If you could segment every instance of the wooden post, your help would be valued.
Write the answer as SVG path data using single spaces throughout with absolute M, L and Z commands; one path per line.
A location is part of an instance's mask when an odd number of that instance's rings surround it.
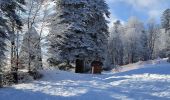
M 92 66 L 91 71 L 92 74 L 94 74 L 94 66 Z

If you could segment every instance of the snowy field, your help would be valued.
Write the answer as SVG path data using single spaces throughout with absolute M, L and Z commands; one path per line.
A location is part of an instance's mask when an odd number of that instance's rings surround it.
M 12 87 L 0 89 L 0 100 L 170 100 L 170 65 L 165 60 L 167 59 L 163 59 L 159 61 L 158 60 L 145 62 L 139 62 L 135 64 L 126 65 L 122 67 L 119 73 L 105 72 L 101 75 L 81 74 L 77 74 L 73 73 L 54 70 L 50 70 L 42 71 L 44 78 L 30 83 L 21 84 L 12 86 Z

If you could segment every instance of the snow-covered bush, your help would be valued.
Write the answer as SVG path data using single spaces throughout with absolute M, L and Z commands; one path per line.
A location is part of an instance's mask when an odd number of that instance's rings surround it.
M 43 77 L 43 75 L 37 71 L 32 72 L 34 71 L 27 72 L 19 71 L 18 74 L 18 79 L 19 83 L 29 82 L 34 80 L 39 79 Z
M 33 80 L 42 78 L 44 76 L 37 71 L 33 72 L 29 72 L 28 74 L 28 72 L 18 71 L 17 75 L 18 79 L 17 81 L 19 81 L 16 83 L 21 83 L 33 81 Z M 0 87 L 7 86 L 9 86 L 15 84 L 14 81 L 14 73 L 7 71 L 9 72 L 5 72 L 1 74 L 0 75 Z
M 159 57 L 164 58 L 166 58 L 168 56 L 167 53 L 168 50 L 167 49 L 163 49 L 159 51 Z
M 19 72 L 18 75 L 18 82 L 21 83 L 33 81 L 33 77 L 28 74 L 30 73 L 24 72 Z
M 71 65 L 72 64 L 62 63 L 58 65 L 58 68 L 61 70 L 69 70 L 75 68 Z
M 2 82 L 3 86 L 8 86 L 14 84 L 14 82 L 13 73 L 9 72 L 5 72 L 2 74 L 2 78 L 3 84 Z
M 32 76 L 34 80 L 42 78 L 44 76 L 42 74 L 35 70 L 36 71 L 30 71 L 28 72 L 30 76 Z
M 101 70 L 108 71 L 112 70 L 112 67 L 105 67 Z
M 57 60 L 53 58 L 48 58 L 47 61 L 48 62 L 50 66 L 57 66 L 63 62 Z

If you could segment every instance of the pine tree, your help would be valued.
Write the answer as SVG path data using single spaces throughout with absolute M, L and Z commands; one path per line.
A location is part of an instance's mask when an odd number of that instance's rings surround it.
M 54 18 L 54 19 L 51 23 L 51 31 L 48 39 L 50 43 L 50 47 L 49 51 L 52 55 L 51 56 L 52 59 L 59 60 L 63 62 L 67 62 L 67 64 L 68 64 L 76 58 L 76 56 L 80 55 L 85 56 L 89 55 L 87 53 L 93 45 L 89 41 L 89 44 L 87 44 L 87 40 L 88 42 L 89 40 L 86 34 L 85 35 L 86 30 L 85 21 L 87 19 L 85 14 L 86 9 L 84 8 L 87 3 L 87 2 L 79 0 L 57 0 L 56 3 L 57 14 Z M 89 50 L 87 49 L 88 47 L 89 49 Z
M 162 20 L 162 26 L 165 30 L 165 31 L 168 35 L 169 40 L 168 38 L 167 40 L 167 51 L 168 49 L 167 54 L 169 58 L 168 60 L 170 63 L 170 9 L 166 9 L 163 13 L 161 20 Z
M 69 61 L 75 61 L 75 59 L 83 58 L 83 60 L 90 59 L 95 59 L 96 56 L 99 56 L 99 54 L 103 54 L 105 48 L 102 47 L 107 43 L 107 34 L 108 36 L 107 28 L 106 19 L 105 21 L 104 13 L 106 13 L 106 8 L 104 9 L 102 8 L 107 7 L 105 4 L 104 0 L 93 0 L 95 1 L 89 0 L 57 0 L 56 3 L 56 9 L 57 13 L 52 22 L 51 23 L 51 29 L 48 40 L 49 40 L 50 44 L 50 46 L 49 51 L 51 55 L 51 59 L 55 60 L 59 60 L 68 64 L 71 62 Z
M 88 15 L 88 18 L 89 20 L 87 24 L 88 28 L 88 32 L 87 33 L 91 38 L 95 45 L 96 46 L 92 49 L 94 50 L 91 55 L 93 57 L 92 60 L 97 60 L 95 59 L 99 60 L 105 64 L 106 62 L 106 58 L 108 39 L 109 35 L 107 23 L 108 23 L 106 19 L 105 20 L 105 16 L 108 17 L 109 17 L 110 13 L 108 10 L 108 6 L 105 1 L 106 0 L 88 0 L 89 7 L 90 11 Z
M 26 32 L 23 38 L 22 46 L 21 47 L 21 51 L 19 56 L 20 62 L 21 62 L 23 63 L 19 66 L 21 66 L 28 69 L 30 71 L 37 71 L 38 69 L 42 69 L 42 61 L 41 48 L 39 40 L 40 40 L 40 36 L 39 35 L 35 29 L 35 27 L 34 29 L 33 27 L 29 29 L 28 32 Z
M 122 27 L 120 22 L 119 20 L 115 22 L 114 25 L 113 29 L 112 29 L 110 34 L 111 34 L 109 38 L 110 38 L 109 41 L 109 55 L 111 55 L 111 60 L 112 58 L 111 62 L 112 60 L 112 64 L 117 65 L 122 65 L 123 63 L 123 49 L 122 36 L 121 38 L 122 32 Z
M 141 60 L 145 61 L 149 60 L 149 54 L 148 41 L 148 36 L 146 31 L 144 30 L 143 29 L 140 40 L 141 46 L 140 54 L 141 58 Z

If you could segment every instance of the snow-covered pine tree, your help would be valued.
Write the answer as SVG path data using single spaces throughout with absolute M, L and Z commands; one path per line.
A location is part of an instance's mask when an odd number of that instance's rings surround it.
M 121 37 L 122 33 L 122 27 L 120 22 L 119 20 L 115 22 L 114 21 L 114 25 L 112 29 L 111 30 L 109 40 L 109 45 L 108 43 L 109 47 L 109 55 L 112 57 L 110 57 L 112 64 L 117 65 L 122 65 L 123 63 L 123 50 L 122 35 Z
M 91 40 L 90 42 L 86 33 L 86 25 L 85 20 L 87 20 L 86 15 L 86 9 L 87 1 L 85 0 L 84 1 L 80 0 L 56 0 L 56 14 L 51 23 L 51 28 L 50 33 L 48 39 L 50 43 L 49 53 L 51 54 L 51 59 L 55 61 L 65 62 L 68 64 L 72 61 L 76 59 L 76 56 L 83 55 L 81 56 L 85 57 L 89 54 L 87 53 L 93 46 L 93 44 L 91 44 Z
M 29 29 L 28 32 L 26 32 L 23 38 L 23 40 L 20 53 L 19 56 L 19 58 L 21 63 L 20 67 L 21 66 L 25 68 L 28 68 L 29 71 L 37 71 L 38 69 L 42 69 L 42 59 L 41 50 L 40 41 L 40 37 L 36 30 L 35 31 L 35 27 L 34 29 L 33 27 Z
M 93 60 L 97 60 L 96 59 L 101 60 L 101 62 L 104 62 L 106 58 L 107 49 L 108 47 L 107 48 L 109 33 L 108 31 L 107 20 L 104 18 L 109 17 L 110 13 L 108 10 L 108 6 L 105 1 L 106 0 L 88 0 L 88 1 L 90 12 L 88 15 L 88 18 L 89 20 L 87 24 L 88 28 L 88 32 L 87 32 L 91 37 L 91 38 L 95 44 L 96 49 L 95 47 L 94 49 L 95 51 L 93 53 Z
M 162 26 L 165 30 L 165 31 L 167 34 L 168 39 L 167 40 L 167 51 L 168 49 L 167 54 L 169 58 L 168 60 L 170 63 L 170 9 L 166 9 L 163 13 L 161 20 L 162 20 Z
M 146 31 L 144 29 L 141 34 L 140 42 L 141 46 L 140 54 L 141 58 L 140 56 L 141 60 L 145 61 L 149 60 L 149 54 L 148 41 L 148 36 Z
M 57 13 L 51 23 L 51 29 L 48 40 L 49 40 L 50 44 L 49 52 L 51 55 L 51 59 L 58 61 L 57 60 L 64 62 L 70 63 L 70 61 L 74 61 L 81 56 L 81 58 L 86 58 L 83 60 L 90 59 L 95 59 L 97 53 L 98 55 L 103 53 L 105 48 L 104 47 L 106 43 L 107 45 L 107 36 L 108 34 L 106 21 L 104 15 L 106 12 L 107 6 L 104 0 L 93 0 L 95 1 L 89 0 L 57 0 L 56 3 L 56 9 Z

